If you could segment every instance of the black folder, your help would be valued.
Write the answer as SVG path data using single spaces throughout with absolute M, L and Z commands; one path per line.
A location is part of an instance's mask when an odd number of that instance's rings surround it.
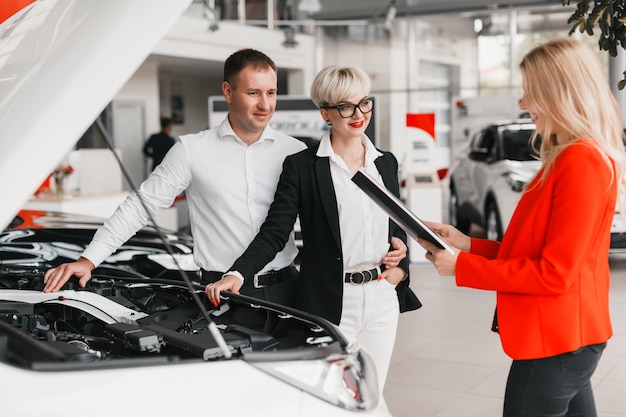
M 445 249 L 454 254 L 452 247 L 440 236 L 407 208 L 405 204 L 371 176 L 361 167 L 352 178 L 352 181 L 388 214 L 390 218 L 406 231 L 408 235 L 416 239 L 421 238 L 431 242 L 441 249 Z

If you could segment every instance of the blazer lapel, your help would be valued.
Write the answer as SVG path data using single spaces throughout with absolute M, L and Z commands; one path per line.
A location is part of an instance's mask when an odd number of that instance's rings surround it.
M 387 158 L 380 156 L 374 161 L 378 171 L 381 175 L 383 182 L 385 186 L 388 190 L 393 190 L 393 177 L 392 179 L 393 172 Z M 391 241 L 393 226 L 392 220 L 390 218 L 389 222 L 388 237 L 389 241 Z
M 328 157 L 317 158 L 315 165 L 315 174 L 317 179 L 318 189 L 317 191 L 325 213 L 333 237 L 340 248 L 341 244 L 339 225 L 339 220 L 337 208 L 335 192 L 331 177 L 329 159 Z
M 384 185 L 388 189 L 393 190 L 393 184 L 391 183 L 392 179 L 390 177 L 390 168 L 385 157 L 380 156 L 374 160 L 376 166 L 382 177 Z

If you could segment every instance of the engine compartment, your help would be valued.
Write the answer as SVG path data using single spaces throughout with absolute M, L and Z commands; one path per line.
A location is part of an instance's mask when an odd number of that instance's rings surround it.
M 282 351 L 288 358 L 321 356 L 320 347 L 326 355 L 330 346 L 341 350 L 345 342 L 334 326 L 324 320 L 290 308 L 235 294 L 224 294 L 220 307 L 216 309 L 208 303 L 201 286 L 196 285 L 190 290 L 180 281 L 126 277 L 108 274 L 106 270 L 95 271 L 86 288 L 81 288 L 71 279 L 60 292 L 48 294 L 41 292 L 45 270 L 37 267 L 0 267 L 0 360 L 22 367 L 41 369 L 51 363 L 91 363 L 104 361 L 149 358 L 166 361 L 197 360 L 222 360 L 224 354 L 208 328 L 207 316 L 216 324 L 234 358 L 270 351 L 275 359 Z M 197 303 L 197 299 L 204 305 L 204 313 Z

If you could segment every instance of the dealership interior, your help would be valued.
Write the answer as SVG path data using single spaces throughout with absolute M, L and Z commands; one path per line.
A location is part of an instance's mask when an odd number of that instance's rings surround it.
M 325 128 L 316 108 L 303 110 L 314 75 L 326 65 L 351 65 L 363 68 L 371 78 L 375 107 L 370 137 L 378 148 L 392 152 L 399 160 L 403 200 L 414 213 L 427 220 L 450 222 L 449 170 L 473 133 L 490 123 L 519 116 L 518 101 L 521 95 L 521 78 L 517 65 L 524 54 L 539 42 L 570 35 L 569 18 L 579 1 L 539 0 L 194 0 L 168 31 L 75 144 L 65 150 L 57 165 L 73 168 L 57 191 L 55 181 L 44 183 L 21 208 L 108 217 L 129 193 L 149 175 L 151 161 L 141 152 L 146 139 L 158 130 L 161 116 L 173 119 L 173 138 L 217 126 L 225 116 L 221 87 L 223 62 L 235 50 L 249 46 L 269 54 L 278 67 L 278 105 L 272 127 L 296 137 L 318 139 Z M 503 351 L 498 335 L 490 330 L 495 306 L 495 293 L 457 287 L 453 277 L 439 275 L 416 242 L 409 242 L 411 287 L 424 307 L 401 315 L 384 396 L 393 417 L 496 417 L 502 415 L 504 391 L 511 360 Z M 611 272 L 610 308 L 614 333 L 592 379 L 599 417 L 626 417 L 626 252 L 609 252 Z M 613 87 L 623 76 L 626 60 L 621 52 L 615 58 L 598 49 L 598 38 L 576 32 L 572 34 L 593 46 Z M 170 208 L 157 213 L 156 223 L 166 229 L 189 232 L 187 204 L 183 197 Z M 108 132 L 125 168 L 120 170 L 117 159 L 107 148 L 104 131 Z M 625 116 L 626 100 L 621 89 L 611 87 Z M 472 223 L 471 235 L 485 237 L 484 226 Z

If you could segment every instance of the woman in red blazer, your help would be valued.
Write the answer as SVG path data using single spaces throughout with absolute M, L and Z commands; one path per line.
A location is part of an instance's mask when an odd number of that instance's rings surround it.
M 607 341 L 612 335 L 609 307 L 610 272 L 608 262 L 611 226 L 626 159 L 622 137 L 623 127 L 619 110 L 603 71 L 591 48 L 573 38 L 552 41 L 536 47 L 525 56 L 520 65 L 524 92 L 519 107 L 529 112 L 536 126 L 532 144 L 536 146 L 536 134 L 543 136 L 538 152 L 544 164 L 522 196 L 501 243 L 468 237 L 450 225 L 429 224 L 458 250 L 454 256 L 423 241 L 419 241 L 429 252 L 426 256 L 436 267 L 441 275 L 456 275 L 456 285 L 494 291 L 497 295 L 497 325 L 504 351 L 513 359 L 507 383 L 504 404 L 504 417 L 555 416 L 596 416 L 595 403 L 590 380 Z

